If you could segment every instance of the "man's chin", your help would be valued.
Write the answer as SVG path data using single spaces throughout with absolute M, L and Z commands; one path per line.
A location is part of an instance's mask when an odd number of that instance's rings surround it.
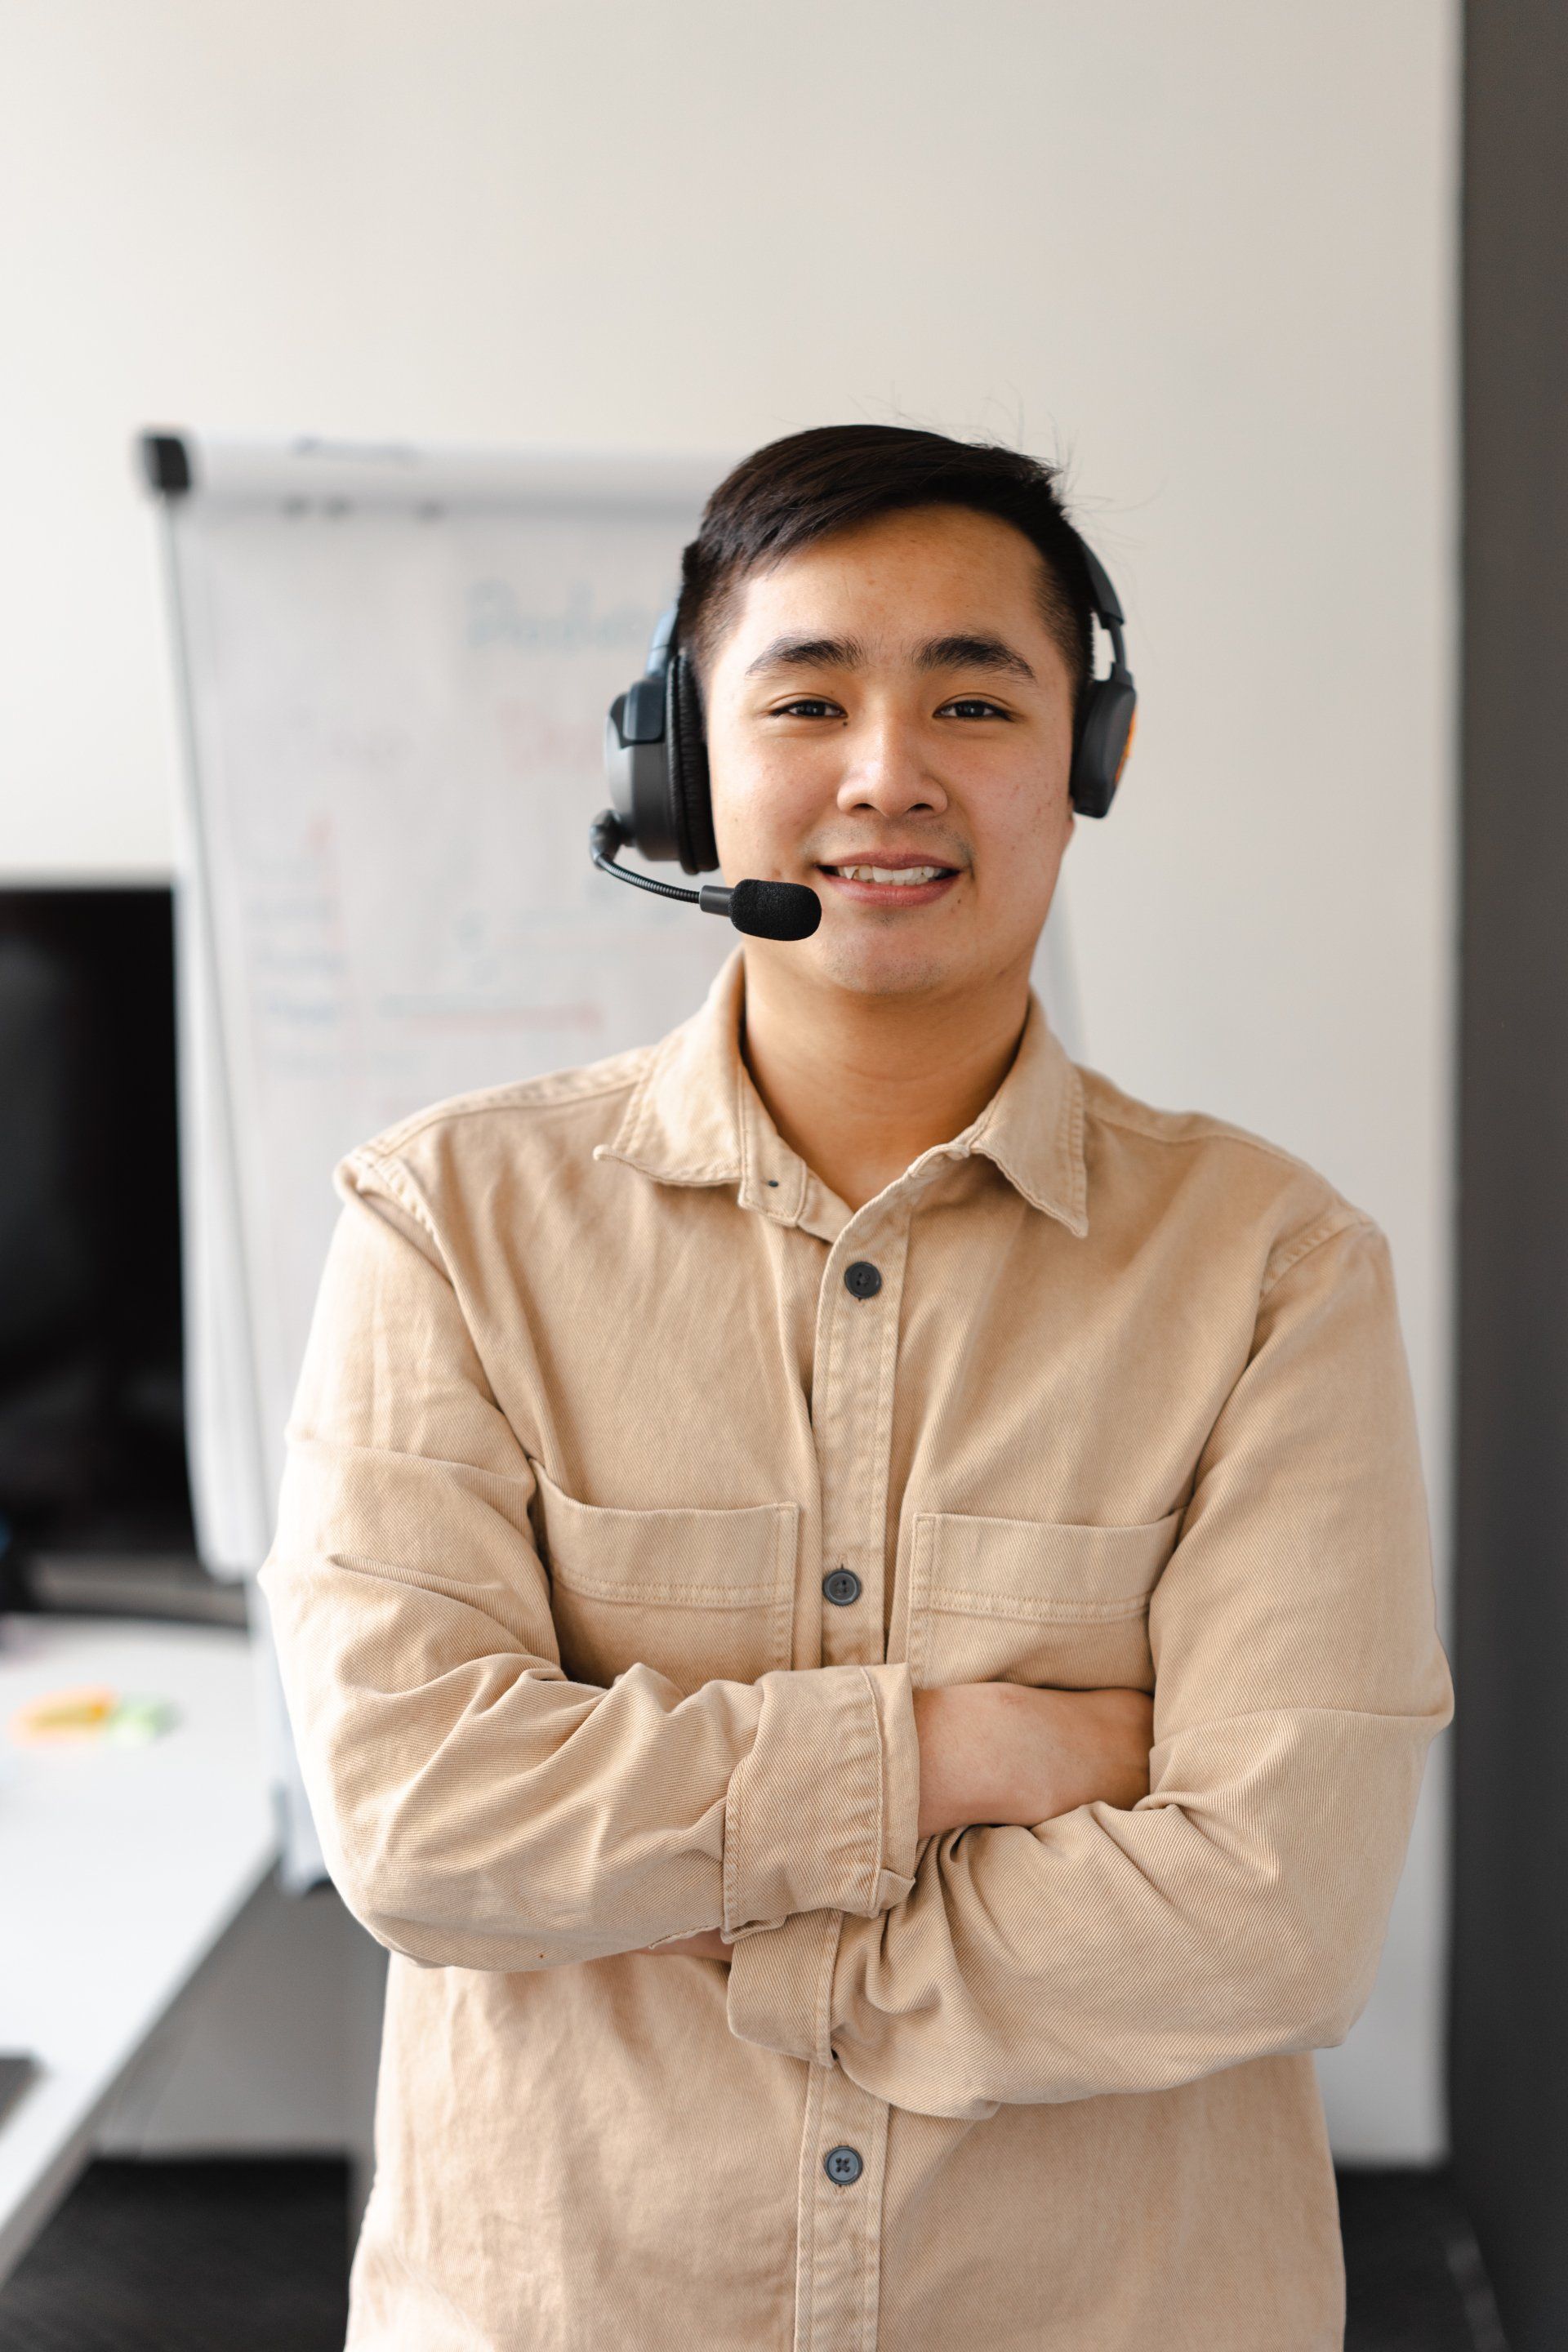
M 963 976 L 959 959 L 915 940 L 894 941 L 866 936 L 820 937 L 816 961 L 819 973 L 829 984 L 859 997 L 892 999 L 916 997 L 963 986 Z

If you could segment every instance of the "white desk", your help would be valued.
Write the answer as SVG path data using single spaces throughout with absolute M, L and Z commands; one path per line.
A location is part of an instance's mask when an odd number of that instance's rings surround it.
M 97 2121 L 143 2042 L 276 1861 L 277 1838 L 258 1732 L 255 1665 L 248 1633 L 231 1628 L 16 1614 L 0 1616 L 0 2047 L 35 2052 L 42 2069 L 0 2124 L 0 2280 L 8 2273 L 90 2157 Z M 21 1748 L 4 1731 L 15 1708 L 51 1689 L 90 1682 L 172 1701 L 180 1717 L 174 1727 L 142 1748 L 99 1741 Z

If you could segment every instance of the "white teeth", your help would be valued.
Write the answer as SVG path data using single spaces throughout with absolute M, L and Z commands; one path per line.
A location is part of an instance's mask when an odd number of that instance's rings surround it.
M 844 877 L 866 882 L 913 886 L 937 878 L 945 869 L 937 866 L 888 869 L 868 866 L 845 866 L 835 869 Z

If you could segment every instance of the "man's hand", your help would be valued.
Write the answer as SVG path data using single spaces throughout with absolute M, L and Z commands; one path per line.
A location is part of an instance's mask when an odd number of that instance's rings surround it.
M 1147 1792 L 1153 1704 L 1146 1693 L 1121 1686 L 1079 1692 L 994 1682 L 916 1690 L 914 1703 L 921 1766 L 918 1835 L 921 1838 L 973 1823 L 1032 1826 L 1097 1800 L 1127 1810 Z

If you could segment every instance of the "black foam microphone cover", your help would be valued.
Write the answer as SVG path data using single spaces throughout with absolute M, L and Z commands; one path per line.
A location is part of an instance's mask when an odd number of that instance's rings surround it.
M 821 923 L 822 908 L 818 895 L 809 887 L 770 880 L 743 879 L 730 892 L 729 920 L 742 933 L 781 940 L 797 940 L 811 936 Z

